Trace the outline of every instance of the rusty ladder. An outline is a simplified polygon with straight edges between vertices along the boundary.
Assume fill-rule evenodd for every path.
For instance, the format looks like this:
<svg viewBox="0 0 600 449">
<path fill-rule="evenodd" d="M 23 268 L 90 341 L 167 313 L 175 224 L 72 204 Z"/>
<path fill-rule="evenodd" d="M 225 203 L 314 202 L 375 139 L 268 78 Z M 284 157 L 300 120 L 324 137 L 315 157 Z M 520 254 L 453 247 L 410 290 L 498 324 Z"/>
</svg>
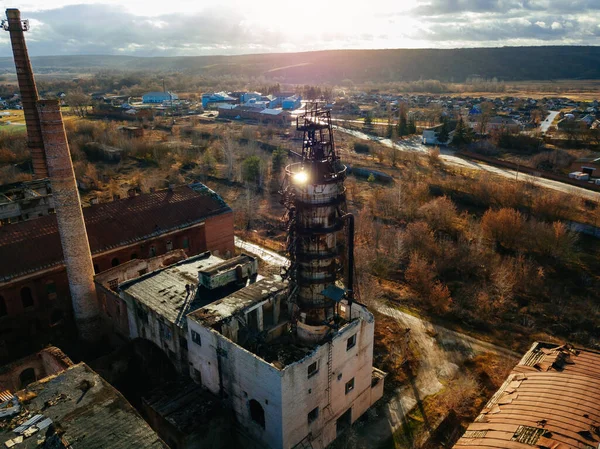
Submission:
<svg viewBox="0 0 600 449">
<path fill-rule="evenodd" d="M 328 345 L 328 363 L 327 361 L 328 369 L 328 373 L 327 396 L 327 404 L 324 409 L 328 411 L 331 415 L 333 413 L 331 406 L 331 395 L 332 383 L 333 371 L 332 362 L 333 354 L 332 348 L 333 344 L 332 340 L 329 340 Z"/>
</svg>

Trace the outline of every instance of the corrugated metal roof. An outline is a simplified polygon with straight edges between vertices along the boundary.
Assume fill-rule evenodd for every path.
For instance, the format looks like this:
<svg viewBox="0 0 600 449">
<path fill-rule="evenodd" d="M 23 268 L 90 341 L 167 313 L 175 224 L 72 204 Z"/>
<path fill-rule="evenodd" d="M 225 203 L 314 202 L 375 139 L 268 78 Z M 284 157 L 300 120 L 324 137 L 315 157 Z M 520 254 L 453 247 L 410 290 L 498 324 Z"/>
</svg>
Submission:
<svg viewBox="0 0 600 449">
<path fill-rule="evenodd" d="M 468 428 L 466 434 L 455 444 L 454 449 L 492 448 L 503 449 L 513 449 L 537 447 L 557 449 L 582 448 L 598 448 L 600 444 L 600 353 L 571 347 L 539 343 L 535 343 L 513 371 L 499 390 L 486 405 L 476 420 Z M 486 432 L 482 436 L 476 432 Z"/>
<path fill-rule="evenodd" d="M 147 239 L 173 230 L 187 227 L 200 222 L 211 216 L 232 211 L 216 193 L 200 184 L 189 186 L 182 186 L 169 190 L 164 190 L 91 206 L 83 209 L 87 232 L 92 253 L 97 253 Z M 63 256 L 55 214 L 31 220 L 0 227 L 0 282 L 62 264 Z"/>
<path fill-rule="evenodd" d="M 40 447 L 38 441 L 41 438 L 49 439 L 57 436 L 39 427 L 48 427 L 51 421 L 61 433 L 60 439 L 70 442 L 72 449 L 169 449 L 166 445 L 133 408 L 124 397 L 85 364 L 81 363 L 60 373 L 29 385 L 24 392 L 29 394 L 23 413 L 28 413 L 36 423 L 39 430 L 35 432 L 24 430 L 24 440 L 15 447 L 19 449 L 32 449 Z M 17 435 L 12 429 L 6 429 L 0 433 L 0 444 L 3 448 L 6 443 Z M 53 401 L 58 395 L 64 395 L 65 400 Z"/>
</svg>

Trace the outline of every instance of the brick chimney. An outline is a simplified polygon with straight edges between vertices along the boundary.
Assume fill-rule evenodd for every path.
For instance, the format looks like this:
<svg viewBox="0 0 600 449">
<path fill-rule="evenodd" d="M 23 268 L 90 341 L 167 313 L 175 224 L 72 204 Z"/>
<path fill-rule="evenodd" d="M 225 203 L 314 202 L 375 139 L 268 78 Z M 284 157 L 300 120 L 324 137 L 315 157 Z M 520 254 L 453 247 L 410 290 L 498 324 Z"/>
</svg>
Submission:
<svg viewBox="0 0 600 449">
<path fill-rule="evenodd" d="M 27 132 L 27 139 L 28 147 L 31 151 L 34 178 L 39 179 L 48 177 L 48 173 L 42 140 L 40 122 L 36 106 L 38 99 L 38 93 L 24 37 L 24 33 L 28 28 L 27 22 L 21 20 L 20 11 L 17 9 L 6 9 L 8 27 L 14 56 L 17 77 L 26 124 Z"/>
<path fill-rule="evenodd" d="M 80 336 L 84 340 L 94 340 L 98 333 L 99 317 L 99 310 L 93 278 L 94 271 L 92 258 L 68 144 L 58 100 L 40 100 L 37 104 L 48 170 L 52 185 L 56 214 L 73 306 L 74 315 Z"/>
</svg>

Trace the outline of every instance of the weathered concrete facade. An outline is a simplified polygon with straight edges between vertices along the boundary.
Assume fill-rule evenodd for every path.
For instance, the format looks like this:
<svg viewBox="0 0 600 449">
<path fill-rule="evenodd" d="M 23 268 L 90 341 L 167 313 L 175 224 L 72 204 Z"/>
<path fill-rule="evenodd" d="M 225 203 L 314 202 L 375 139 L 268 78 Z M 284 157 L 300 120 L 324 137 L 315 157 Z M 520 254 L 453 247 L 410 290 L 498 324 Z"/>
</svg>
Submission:
<svg viewBox="0 0 600 449">
<path fill-rule="evenodd" d="M 167 252 L 163 255 L 147 259 L 135 259 L 105 271 L 95 276 L 96 289 L 103 323 L 103 333 L 113 339 L 117 337 L 124 341 L 128 340 L 131 334 L 127 309 L 127 304 L 119 295 L 118 286 L 127 281 L 138 277 L 146 273 L 154 271 L 188 257 L 183 249 Z"/>
<path fill-rule="evenodd" d="M 372 314 L 363 306 L 354 303 L 351 311 L 347 303 L 340 305 L 347 323 L 331 336 L 330 341 L 305 351 L 305 355 L 298 360 L 286 365 L 279 360 L 269 361 L 241 346 L 242 322 L 250 327 L 255 320 L 258 324 L 257 332 L 263 333 L 265 345 L 278 345 L 278 339 L 287 332 L 290 323 L 285 318 L 290 315 L 281 312 L 288 308 L 285 285 L 265 280 L 246 288 L 260 288 L 262 292 L 253 303 L 236 308 L 230 301 L 244 290 L 188 315 L 188 349 L 192 378 L 225 400 L 235 412 L 236 420 L 258 441 L 271 449 L 292 448 L 302 442 L 309 442 L 315 449 L 326 447 L 383 395 L 384 373 L 372 367 L 374 320 Z M 281 343 L 281 351 L 292 351 L 293 344 Z M 228 311 L 230 316 L 222 315 L 218 326 L 214 321 L 214 316 Z M 274 319 L 264 326 L 266 313 L 274 313 Z"/>
<path fill-rule="evenodd" d="M 81 338 L 85 340 L 93 340 L 97 338 L 99 311 L 93 279 L 94 268 L 72 162 L 58 100 L 44 100 L 38 102 L 38 114 L 39 114 L 48 170 L 52 185 L 59 231 L 70 290 L 75 321 Z"/>
<path fill-rule="evenodd" d="M 125 340 L 140 338 L 150 341 L 163 350 L 178 371 L 186 376 L 189 370 L 186 315 L 247 284 L 255 281 L 258 267 L 256 259 L 249 256 L 243 255 L 225 261 L 207 252 L 194 257 L 186 258 L 184 252 L 180 250 L 144 261 L 132 261 L 96 276 L 98 298 L 105 322 L 109 329 L 117 333 Z"/>
</svg>

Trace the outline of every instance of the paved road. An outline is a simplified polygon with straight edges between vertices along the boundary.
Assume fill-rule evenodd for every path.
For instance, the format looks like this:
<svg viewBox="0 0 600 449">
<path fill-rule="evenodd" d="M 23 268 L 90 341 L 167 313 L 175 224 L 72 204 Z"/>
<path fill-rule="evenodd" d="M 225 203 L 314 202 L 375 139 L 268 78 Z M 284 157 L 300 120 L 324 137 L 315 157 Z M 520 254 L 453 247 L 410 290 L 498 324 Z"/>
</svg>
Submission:
<svg viewBox="0 0 600 449">
<path fill-rule="evenodd" d="M 549 116 L 542 122 L 540 126 L 540 130 L 542 133 L 546 133 L 552 124 L 557 115 L 561 112 L 558 111 L 549 111 Z"/>
<path fill-rule="evenodd" d="M 480 170 L 498 175 L 506 178 L 535 184 L 547 188 L 588 199 L 594 201 L 600 201 L 600 192 L 592 191 L 556 181 L 550 180 L 521 173 L 517 173 L 517 171 L 493 166 L 456 156 L 454 151 L 446 148 L 441 148 L 441 153 L 440 158 L 446 163 L 456 167 Z M 403 151 L 410 151 L 423 153 L 427 153 L 433 148 L 430 146 L 423 145 L 419 136 L 415 136 L 404 139 L 394 144 L 390 139 L 368 135 L 359 131 L 351 130 L 337 126 L 333 126 L 337 131 L 352 135 L 357 138 L 369 141 L 376 141 L 385 146 Z"/>
</svg>

